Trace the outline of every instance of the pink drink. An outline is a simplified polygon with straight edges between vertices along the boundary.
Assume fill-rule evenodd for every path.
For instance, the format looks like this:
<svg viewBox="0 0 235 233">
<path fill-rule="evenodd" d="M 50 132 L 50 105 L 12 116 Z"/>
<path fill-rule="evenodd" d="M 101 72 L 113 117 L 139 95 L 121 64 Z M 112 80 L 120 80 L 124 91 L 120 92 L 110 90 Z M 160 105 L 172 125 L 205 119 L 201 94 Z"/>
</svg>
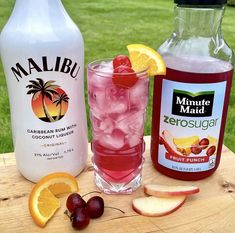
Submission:
<svg viewBox="0 0 235 233">
<path fill-rule="evenodd" d="M 90 117 L 93 131 L 92 150 L 94 154 L 93 160 L 95 169 L 95 175 L 96 183 L 100 189 L 107 193 L 130 193 L 140 185 L 142 165 L 143 161 L 144 143 L 143 139 L 144 131 L 145 113 L 148 100 L 149 80 L 145 71 L 136 75 L 140 77 L 134 86 L 127 88 L 123 88 L 114 84 L 112 79 L 113 75 L 112 62 L 94 62 L 88 66 L 88 94 L 90 109 Z"/>
</svg>

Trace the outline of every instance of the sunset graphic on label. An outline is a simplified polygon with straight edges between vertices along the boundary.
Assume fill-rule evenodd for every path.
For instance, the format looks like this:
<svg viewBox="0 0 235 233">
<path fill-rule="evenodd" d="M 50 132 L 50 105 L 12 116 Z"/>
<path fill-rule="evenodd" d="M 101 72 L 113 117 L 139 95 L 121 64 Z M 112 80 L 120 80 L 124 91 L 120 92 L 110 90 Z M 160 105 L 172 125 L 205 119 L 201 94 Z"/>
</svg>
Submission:
<svg viewBox="0 0 235 233">
<path fill-rule="evenodd" d="M 39 78 L 35 79 L 37 80 L 29 80 L 30 84 L 25 87 L 29 89 L 27 93 L 28 95 L 32 95 L 32 101 L 31 103 L 34 114 L 41 120 L 47 122 L 55 122 L 63 118 L 66 113 L 68 109 L 68 106 L 69 98 L 63 89 L 60 88 L 60 86 L 55 84 L 55 81 L 51 80 L 46 82 Z"/>
</svg>

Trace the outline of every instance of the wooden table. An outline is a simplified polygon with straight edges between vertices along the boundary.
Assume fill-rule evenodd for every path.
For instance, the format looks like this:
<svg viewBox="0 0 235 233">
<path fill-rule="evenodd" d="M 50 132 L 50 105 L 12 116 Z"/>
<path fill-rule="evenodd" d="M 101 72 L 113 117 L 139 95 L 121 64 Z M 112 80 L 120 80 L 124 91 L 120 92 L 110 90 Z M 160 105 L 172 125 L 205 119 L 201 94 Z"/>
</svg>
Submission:
<svg viewBox="0 0 235 233">
<path fill-rule="evenodd" d="M 117 211 L 110 209 L 105 209 L 105 213 L 100 219 L 92 220 L 89 226 L 81 232 L 100 233 L 235 233 L 235 156 L 229 149 L 224 146 L 223 151 L 222 160 L 219 168 L 215 174 L 208 178 L 200 181 L 192 182 L 188 182 L 175 180 L 162 175 L 154 169 L 151 163 L 149 149 L 150 141 L 150 137 L 145 137 L 146 143 L 146 150 L 145 155 L 146 161 L 144 165 L 143 178 L 143 184 L 148 183 L 153 183 L 173 185 L 196 185 L 200 187 L 201 191 L 199 194 L 189 197 L 184 205 L 175 212 L 167 216 L 161 217 L 144 217 L 137 214 L 132 210 L 131 205 L 132 199 L 144 195 L 142 187 L 131 195 L 102 195 L 105 201 L 106 205 L 113 206 L 120 208 L 126 212 L 124 215 Z M 34 184 L 24 179 L 16 169 L 14 153 L 0 154 L 0 233 L 9 233 L 14 232 L 31 233 L 44 232 L 48 233 L 73 232 L 69 219 L 64 215 L 66 197 L 61 198 L 62 206 L 45 228 L 41 229 L 34 224 L 29 214 L 28 207 L 28 196 Z M 79 185 L 81 194 L 97 189 L 93 180 L 93 172 L 90 160 L 89 159 L 86 169 L 77 178 Z"/>
</svg>

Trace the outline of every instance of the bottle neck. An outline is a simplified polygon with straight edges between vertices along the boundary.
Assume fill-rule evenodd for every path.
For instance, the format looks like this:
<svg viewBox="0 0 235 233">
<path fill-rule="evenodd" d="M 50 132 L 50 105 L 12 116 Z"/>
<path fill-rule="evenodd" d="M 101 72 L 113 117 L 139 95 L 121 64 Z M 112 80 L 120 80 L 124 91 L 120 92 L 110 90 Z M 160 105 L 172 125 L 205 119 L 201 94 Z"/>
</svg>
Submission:
<svg viewBox="0 0 235 233">
<path fill-rule="evenodd" d="M 212 8 L 197 8 L 181 6 L 176 6 L 175 9 L 175 33 L 177 37 L 183 39 L 187 39 L 191 37 L 214 37 L 221 36 L 221 25 L 225 7 L 224 6 L 220 6 Z"/>
<path fill-rule="evenodd" d="M 62 0 L 16 0 L 14 8 L 10 18 L 8 22 L 10 24 L 12 23 L 17 30 L 22 31 L 27 31 L 34 32 L 39 31 L 39 32 L 43 31 L 48 31 L 48 30 L 52 31 L 56 29 L 62 28 L 68 24 L 69 24 L 71 20 L 66 11 L 61 1 Z"/>
<path fill-rule="evenodd" d="M 50 14 L 50 15 L 55 14 L 59 11 L 64 10 L 61 0 L 16 0 L 16 2 L 14 8 L 13 13 L 17 15 L 18 13 L 20 16 L 24 15 L 24 17 L 30 16 L 31 17 L 36 18 L 36 17 L 41 20 L 43 20 L 42 17 L 47 14 L 47 15 Z"/>
<path fill-rule="evenodd" d="M 50 6 L 61 6 L 61 0 L 16 0 L 15 7 L 15 8 L 19 8 L 23 7 L 26 8 L 35 9 L 36 12 L 39 9 L 44 8 L 44 9 L 49 7 Z"/>
</svg>

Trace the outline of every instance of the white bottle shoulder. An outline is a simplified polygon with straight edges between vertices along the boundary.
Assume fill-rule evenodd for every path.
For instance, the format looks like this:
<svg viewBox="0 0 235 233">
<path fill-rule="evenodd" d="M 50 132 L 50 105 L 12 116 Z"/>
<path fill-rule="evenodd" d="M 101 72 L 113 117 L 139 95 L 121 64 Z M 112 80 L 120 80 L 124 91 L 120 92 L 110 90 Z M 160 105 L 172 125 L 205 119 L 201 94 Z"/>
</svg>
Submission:
<svg viewBox="0 0 235 233">
<path fill-rule="evenodd" d="M 17 49 L 19 50 L 24 49 L 30 49 L 32 46 L 35 49 L 43 47 L 47 47 L 51 49 L 63 48 L 66 44 L 69 45 L 65 47 L 82 50 L 84 46 L 82 35 L 79 29 L 61 5 L 60 7 L 58 6 L 54 9 L 49 8 L 42 9 L 40 6 L 38 10 L 28 8 L 24 10 L 16 6 L 15 7 L 12 14 L 9 19 L 7 23 L 3 29 L 0 36 L 0 46 L 1 54 L 6 49 L 9 51 Z"/>
</svg>

